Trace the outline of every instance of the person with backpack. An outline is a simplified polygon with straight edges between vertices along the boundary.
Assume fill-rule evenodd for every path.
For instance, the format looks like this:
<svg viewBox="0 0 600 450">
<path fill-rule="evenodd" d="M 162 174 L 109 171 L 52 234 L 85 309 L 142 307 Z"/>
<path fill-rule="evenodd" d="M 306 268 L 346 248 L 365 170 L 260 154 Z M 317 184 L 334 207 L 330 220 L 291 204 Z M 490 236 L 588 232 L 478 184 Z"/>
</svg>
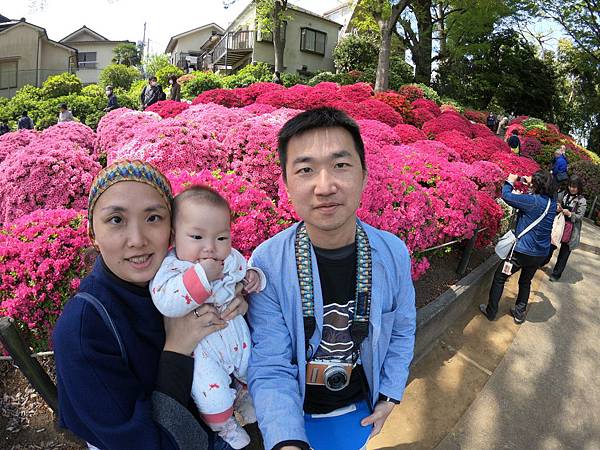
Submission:
<svg viewBox="0 0 600 450">
<path fill-rule="evenodd" d="M 0 136 L 10 132 L 11 131 L 9 127 L 5 121 L 0 121 Z"/>
<path fill-rule="evenodd" d="M 34 125 L 32 119 L 28 116 L 28 112 L 23 110 L 21 118 L 18 121 L 18 122 L 17 126 L 19 130 L 24 129 L 28 129 L 30 130 L 34 128 Z"/>
<path fill-rule="evenodd" d="M 513 128 L 511 135 L 507 140 L 507 143 L 511 149 L 515 154 L 520 155 L 520 140 L 518 136 L 518 130 L 514 129 Z"/>
<path fill-rule="evenodd" d="M 156 76 L 151 76 L 148 80 L 148 84 L 144 87 L 141 93 L 140 100 L 141 100 L 142 110 L 144 110 L 156 102 L 161 101 L 166 99 L 166 95 L 163 91 L 162 86 L 158 84 Z"/>
<path fill-rule="evenodd" d="M 487 126 L 492 132 L 496 132 L 497 126 L 497 122 L 496 118 L 492 112 L 489 112 L 489 114 L 486 120 L 486 124 Z"/>
<path fill-rule="evenodd" d="M 525 176 L 525 180 L 530 187 L 530 194 L 513 193 L 513 185 L 521 178 L 513 174 L 509 175 L 502 189 L 502 199 L 509 205 L 517 209 L 517 221 L 514 233 L 517 239 L 506 260 L 501 261 L 496 269 L 489 294 L 488 304 L 479 305 L 480 312 L 490 321 L 495 320 L 505 283 L 509 277 L 520 270 L 519 289 L 515 306 L 509 310 L 516 324 L 524 323 L 530 292 L 531 281 L 537 270 L 545 260 L 550 250 L 553 221 L 556 214 L 556 185 L 549 172 L 539 170 L 530 178 Z"/>
</svg>

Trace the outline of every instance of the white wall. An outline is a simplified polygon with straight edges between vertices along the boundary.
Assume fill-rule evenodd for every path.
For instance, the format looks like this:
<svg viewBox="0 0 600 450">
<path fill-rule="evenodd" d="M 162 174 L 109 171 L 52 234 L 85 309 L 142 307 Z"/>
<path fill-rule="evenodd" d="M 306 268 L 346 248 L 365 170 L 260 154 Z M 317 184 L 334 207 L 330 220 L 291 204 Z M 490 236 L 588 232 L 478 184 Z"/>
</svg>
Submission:
<svg viewBox="0 0 600 450">
<path fill-rule="evenodd" d="M 112 64 L 112 60 L 114 56 L 113 49 L 119 44 L 114 42 L 85 42 L 69 41 L 68 45 L 75 48 L 80 52 L 96 52 L 96 68 L 79 68 L 76 73 L 76 74 L 83 84 L 98 83 L 100 71 L 108 65 Z"/>
</svg>

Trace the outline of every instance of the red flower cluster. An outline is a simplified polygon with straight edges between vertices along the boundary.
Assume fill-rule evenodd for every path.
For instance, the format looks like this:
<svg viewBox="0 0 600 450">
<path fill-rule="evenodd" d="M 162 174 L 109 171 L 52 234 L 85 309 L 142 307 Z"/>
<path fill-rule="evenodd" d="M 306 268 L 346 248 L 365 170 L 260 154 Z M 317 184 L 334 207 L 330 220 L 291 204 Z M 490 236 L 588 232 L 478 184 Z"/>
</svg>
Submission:
<svg viewBox="0 0 600 450">
<path fill-rule="evenodd" d="M 176 116 L 191 106 L 187 103 L 170 100 L 163 100 L 165 101 L 160 101 L 153 104 L 145 110 L 149 112 L 154 112 L 160 115 L 163 119 L 168 118 L 174 117 Z"/>
</svg>

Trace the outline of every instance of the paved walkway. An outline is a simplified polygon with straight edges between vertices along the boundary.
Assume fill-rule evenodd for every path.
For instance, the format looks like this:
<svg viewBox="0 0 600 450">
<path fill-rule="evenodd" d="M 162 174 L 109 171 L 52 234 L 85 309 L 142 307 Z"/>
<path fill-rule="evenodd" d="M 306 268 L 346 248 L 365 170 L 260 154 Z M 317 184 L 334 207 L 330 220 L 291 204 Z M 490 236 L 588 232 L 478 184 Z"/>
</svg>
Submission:
<svg viewBox="0 0 600 450">
<path fill-rule="evenodd" d="M 518 277 L 512 277 L 505 289 L 498 320 L 491 324 L 475 311 L 449 329 L 441 338 L 439 344 L 415 367 L 402 404 L 394 410 L 381 435 L 370 443 L 369 449 L 430 449 L 443 450 L 532 449 L 565 449 L 600 450 L 600 228 L 585 222 L 580 248 L 573 252 L 560 282 L 553 283 L 548 280 L 549 271 L 538 271 L 533 282 L 527 321 L 521 326 L 515 325 L 507 312 L 516 295 Z"/>
</svg>

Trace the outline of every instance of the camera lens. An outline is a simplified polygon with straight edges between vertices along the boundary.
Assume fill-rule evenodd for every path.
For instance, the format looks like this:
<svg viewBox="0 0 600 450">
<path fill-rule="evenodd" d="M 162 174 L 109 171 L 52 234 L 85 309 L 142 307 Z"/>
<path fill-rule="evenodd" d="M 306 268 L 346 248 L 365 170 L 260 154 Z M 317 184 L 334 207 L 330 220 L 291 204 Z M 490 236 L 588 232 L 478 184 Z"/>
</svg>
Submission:
<svg viewBox="0 0 600 450">
<path fill-rule="evenodd" d="M 334 391 L 338 391 L 343 389 L 349 384 L 349 380 L 346 372 L 344 368 L 339 366 L 332 366 L 326 370 L 324 375 L 325 381 L 325 385 L 329 390 Z"/>
</svg>

